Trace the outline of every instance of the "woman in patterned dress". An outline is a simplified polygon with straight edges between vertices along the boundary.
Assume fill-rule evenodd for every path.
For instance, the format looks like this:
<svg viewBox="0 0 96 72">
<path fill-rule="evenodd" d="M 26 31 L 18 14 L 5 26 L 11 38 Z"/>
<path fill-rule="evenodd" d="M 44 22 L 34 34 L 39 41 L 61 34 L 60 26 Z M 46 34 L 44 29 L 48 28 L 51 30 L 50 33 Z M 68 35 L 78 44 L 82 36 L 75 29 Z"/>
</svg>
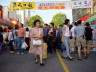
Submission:
<svg viewBox="0 0 96 72">
<path fill-rule="evenodd" d="M 34 54 L 35 56 L 35 62 L 38 63 L 38 57 L 40 60 L 40 65 L 43 66 L 44 64 L 43 63 L 42 52 L 42 48 L 43 44 L 42 46 L 43 42 L 43 28 L 41 28 L 40 24 L 41 24 L 40 20 L 35 20 L 34 23 L 34 27 L 31 29 L 30 34 L 31 42 L 32 46 L 31 47 L 33 48 L 30 48 L 29 52 Z M 38 44 L 36 44 L 37 42 Z M 39 43 L 38 42 L 39 40 Z"/>
</svg>

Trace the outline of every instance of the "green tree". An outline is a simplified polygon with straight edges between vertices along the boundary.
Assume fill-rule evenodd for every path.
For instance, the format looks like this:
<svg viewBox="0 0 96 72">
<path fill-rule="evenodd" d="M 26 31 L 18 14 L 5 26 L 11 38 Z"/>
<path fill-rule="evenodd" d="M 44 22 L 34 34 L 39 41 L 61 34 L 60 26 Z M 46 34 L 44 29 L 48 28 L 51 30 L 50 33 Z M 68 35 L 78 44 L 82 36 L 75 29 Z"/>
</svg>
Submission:
<svg viewBox="0 0 96 72">
<path fill-rule="evenodd" d="M 55 26 L 63 25 L 64 21 L 66 18 L 65 14 L 59 13 L 55 15 L 54 15 L 51 22 L 52 22 L 56 25 Z"/>
<path fill-rule="evenodd" d="M 39 19 L 43 25 L 43 23 L 44 23 L 42 18 L 38 15 L 37 15 L 30 17 L 30 18 L 28 22 L 28 26 L 31 27 L 33 27 L 33 24 L 35 20 Z"/>
</svg>

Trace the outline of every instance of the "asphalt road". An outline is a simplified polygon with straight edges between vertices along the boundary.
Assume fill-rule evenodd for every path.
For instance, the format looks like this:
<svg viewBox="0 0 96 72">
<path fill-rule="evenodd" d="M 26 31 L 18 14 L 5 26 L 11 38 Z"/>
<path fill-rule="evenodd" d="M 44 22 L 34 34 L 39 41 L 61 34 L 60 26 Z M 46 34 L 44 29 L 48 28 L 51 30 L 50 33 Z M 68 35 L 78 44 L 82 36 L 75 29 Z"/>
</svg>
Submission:
<svg viewBox="0 0 96 72">
<path fill-rule="evenodd" d="M 84 59 L 81 61 L 76 60 L 78 59 L 74 59 L 74 61 L 72 61 L 64 60 L 64 61 L 67 65 L 68 68 L 70 72 L 96 72 L 96 52 L 92 52 L 88 59 Z"/>
<path fill-rule="evenodd" d="M 67 71 L 62 68 L 62 66 L 63 63 L 67 65 L 66 66 L 69 70 L 68 72 L 96 72 L 96 52 L 92 52 L 88 59 L 85 60 L 84 58 L 82 61 L 77 61 L 79 60 L 75 59 L 73 61 L 65 60 L 64 58 L 63 62 L 61 62 L 62 64 L 60 64 L 60 61 L 59 61 L 57 57 L 59 57 L 55 54 L 51 55 L 49 55 L 49 59 L 48 57 L 47 61 L 45 61 L 45 66 L 43 66 L 43 67 L 38 64 L 35 64 L 34 61 L 34 57 L 30 54 L 19 55 L 15 54 L 4 53 L 0 55 L 0 72 L 67 72 Z"/>
<path fill-rule="evenodd" d="M 45 66 L 43 66 L 43 67 L 38 64 L 36 64 L 34 63 L 34 59 L 32 55 L 28 54 L 22 55 L 13 54 L 5 53 L 1 55 L 0 56 L 0 72 L 64 72 L 60 64 L 59 63 L 59 62 L 56 55 L 54 54 L 55 55 L 50 55 L 47 61 L 45 61 Z"/>
</svg>

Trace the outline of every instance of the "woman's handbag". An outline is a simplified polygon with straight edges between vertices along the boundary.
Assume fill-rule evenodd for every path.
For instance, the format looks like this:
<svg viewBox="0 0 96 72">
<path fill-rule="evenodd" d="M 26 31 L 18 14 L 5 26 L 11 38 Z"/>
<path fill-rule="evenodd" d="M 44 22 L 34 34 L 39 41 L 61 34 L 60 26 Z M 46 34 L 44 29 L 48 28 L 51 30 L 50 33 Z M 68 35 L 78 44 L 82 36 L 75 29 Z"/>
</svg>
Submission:
<svg viewBox="0 0 96 72">
<path fill-rule="evenodd" d="M 33 39 L 33 45 L 42 45 L 43 41 L 42 43 L 42 40 L 38 39 L 38 40 Z"/>
</svg>

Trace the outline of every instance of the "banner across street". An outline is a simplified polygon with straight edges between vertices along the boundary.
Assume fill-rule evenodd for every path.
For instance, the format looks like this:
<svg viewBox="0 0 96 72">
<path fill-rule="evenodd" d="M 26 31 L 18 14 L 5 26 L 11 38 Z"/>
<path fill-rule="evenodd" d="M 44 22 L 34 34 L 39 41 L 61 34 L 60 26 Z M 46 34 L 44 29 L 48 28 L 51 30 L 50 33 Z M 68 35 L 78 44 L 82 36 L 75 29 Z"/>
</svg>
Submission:
<svg viewBox="0 0 96 72">
<path fill-rule="evenodd" d="M 65 8 L 69 9 L 68 8 L 74 9 L 83 8 L 91 8 L 93 6 L 92 2 L 94 1 L 90 0 L 79 0 L 77 1 L 47 1 L 33 2 L 35 1 L 31 2 L 12 2 L 10 5 L 10 9 L 17 10 L 21 10 L 30 9 L 35 10 L 35 9 L 39 10 L 43 10 L 54 9 L 67 9 Z"/>
</svg>

